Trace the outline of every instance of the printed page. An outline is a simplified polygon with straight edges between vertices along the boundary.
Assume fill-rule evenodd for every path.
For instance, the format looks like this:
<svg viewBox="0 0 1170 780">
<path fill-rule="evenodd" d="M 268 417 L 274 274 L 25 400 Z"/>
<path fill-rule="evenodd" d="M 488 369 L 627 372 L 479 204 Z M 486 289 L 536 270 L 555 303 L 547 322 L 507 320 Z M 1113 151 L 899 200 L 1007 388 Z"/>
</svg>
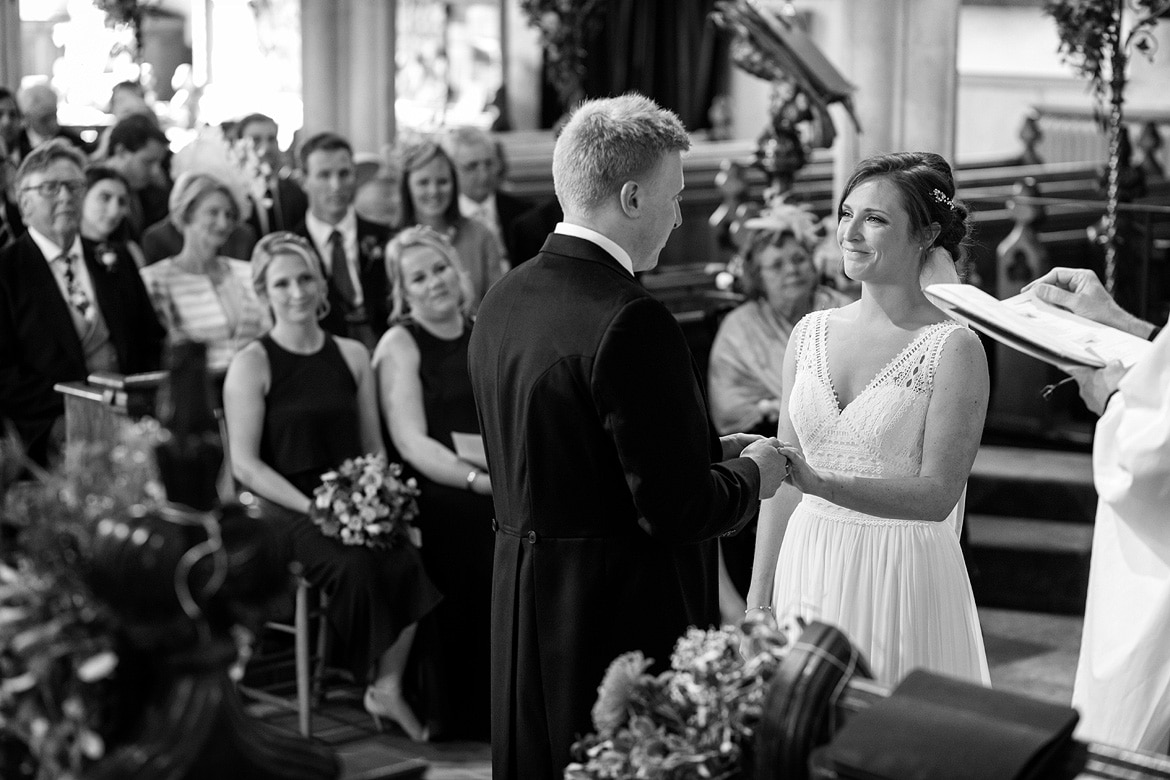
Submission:
<svg viewBox="0 0 1170 780">
<path fill-rule="evenodd" d="M 486 471 L 488 468 L 482 435 L 457 432 L 452 432 L 452 441 L 458 457 Z"/>
<path fill-rule="evenodd" d="M 1114 359 L 1129 367 L 1150 347 L 1149 342 L 1109 326 L 1100 324 L 1058 308 L 1037 299 L 1029 292 L 1001 301 L 970 285 L 956 284 L 941 284 L 928 286 L 924 291 L 933 302 L 953 317 L 1020 351 L 1064 369 L 1071 366 L 1101 367 Z"/>
</svg>

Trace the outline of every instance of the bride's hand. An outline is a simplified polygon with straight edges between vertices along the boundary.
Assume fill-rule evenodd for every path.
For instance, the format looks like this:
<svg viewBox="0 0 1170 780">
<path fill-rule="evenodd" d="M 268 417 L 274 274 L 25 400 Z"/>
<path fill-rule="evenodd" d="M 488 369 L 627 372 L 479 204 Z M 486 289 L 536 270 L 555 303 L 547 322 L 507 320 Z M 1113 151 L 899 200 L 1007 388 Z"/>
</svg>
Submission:
<svg viewBox="0 0 1170 780">
<path fill-rule="evenodd" d="M 788 459 L 788 475 L 784 481 L 807 494 L 815 494 L 815 488 L 822 480 L 821 475 L 807 463 L 798 445 L 786 443 L 781 443 L 777 450 Z"/>
</svg>

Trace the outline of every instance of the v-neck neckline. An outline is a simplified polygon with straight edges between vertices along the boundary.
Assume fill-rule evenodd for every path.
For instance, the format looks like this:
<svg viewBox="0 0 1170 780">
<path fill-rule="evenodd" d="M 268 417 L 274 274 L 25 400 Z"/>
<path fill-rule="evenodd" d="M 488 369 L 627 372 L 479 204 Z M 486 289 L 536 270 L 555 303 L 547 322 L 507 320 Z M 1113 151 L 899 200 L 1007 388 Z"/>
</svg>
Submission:
<svg viewBox="0 0 1170 780">
<path fill-rule="evenodd" d="M 819 357 L 823 362 L 822 369 L 825 385 L 839 418 L 859 399 L 877 385 L 878 382 L 928 335 L 935 329 L 948 322 L 945 320 L 926 326 L 919 334 L 914 337 L 877 372 L 858 394 L 853 397 L 847 404 L 842 405 L 829 368 L 828 338 L 829 334 L 829 316 L 822 317 L 821 328 L 821 338 L 822 346 Z"/>
</svg>

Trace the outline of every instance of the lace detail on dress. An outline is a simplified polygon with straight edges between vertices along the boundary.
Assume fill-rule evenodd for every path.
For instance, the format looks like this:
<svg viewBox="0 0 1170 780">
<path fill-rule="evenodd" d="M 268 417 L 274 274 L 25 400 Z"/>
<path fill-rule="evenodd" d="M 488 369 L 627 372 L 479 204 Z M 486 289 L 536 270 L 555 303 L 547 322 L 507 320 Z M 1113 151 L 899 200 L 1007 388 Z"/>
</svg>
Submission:
<svg viewBox="0 0 1170 780">
<path fill-rule="evenodd" d="M 925 420 L 937 366 L 948 335 L 962 325 L 948 320 L 928 327 L 887 364 L 845 409 L 840 409 L 828 369 L 826 349 L 829 310 L 807 315 L 792 335 L 797 344 L 797 370 L 788 410 L 807 459 L 817 469 L 868 477 L 915 476 L 920 471 Z"/>
</svg>

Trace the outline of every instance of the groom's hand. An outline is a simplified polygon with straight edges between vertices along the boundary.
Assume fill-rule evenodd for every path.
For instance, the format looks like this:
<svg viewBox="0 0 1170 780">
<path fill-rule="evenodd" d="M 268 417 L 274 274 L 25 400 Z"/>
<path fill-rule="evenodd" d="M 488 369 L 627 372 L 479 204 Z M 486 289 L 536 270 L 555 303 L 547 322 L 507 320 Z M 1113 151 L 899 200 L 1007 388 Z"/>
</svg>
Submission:
<svg viewBox="0 0 1170 780">
<path fill-rule="evenodd" d="M 771 498 L 777 491 L 787 475 L 787 459 L 779 451 L 780 442 L 775 438 L 764 439 L 760 438 L 743 449 L 740 456 L 752 459 L 758 466 L 761 478 L 760 499 Z"/>
<path fill-rule="evenodd" d="M 765 438 L 759 434 L 736 433 L 720 437 L 720 441 L 722 450 L 722 460 L 728 460 L 740 456 L 745 447 L 754 442 Z"/>
</svg>

